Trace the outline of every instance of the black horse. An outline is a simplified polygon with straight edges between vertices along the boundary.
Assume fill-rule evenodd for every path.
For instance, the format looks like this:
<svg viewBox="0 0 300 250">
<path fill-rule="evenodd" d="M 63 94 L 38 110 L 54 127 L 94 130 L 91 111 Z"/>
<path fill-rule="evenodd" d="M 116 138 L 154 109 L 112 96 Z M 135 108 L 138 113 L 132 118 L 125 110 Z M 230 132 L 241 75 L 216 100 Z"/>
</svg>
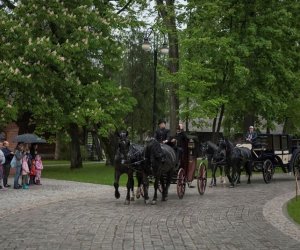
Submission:
<svg viewBox="0 0 300 250">
<path fill-rule="evenodd" d="M 155 205 L 157 201 L 157 191 L 160 183 L 162 191 L 162 201 L 166 201 L 168 196 L 168 189 L 170 185 L 172 176 L 174 173 L 177 164 L 176 155 L 174 149 L 168 145 L 164 144 L 160 144 L 155 138 L 150 138 L 146 141 L 145 152 L 146 164 L 146 168 L 151 168 L 152 176 L 153 174 L 155 180 L 154 183 L 154 194 L 152 204 Z"/>
<path fill-rule="evenodd" d="M 230 187 L 234 187 L 236 183 L 240 183 L 240 177 L 242 169 L 246 169 L 245 170 L 248 176 L 248 180 L 247 183 L 250 184 L 251 182 L 250 177 L 251 179 L 252 169 L 252 157 L 251 150 L 245 147 L 238 147 L 234 146 L 231 142 L 226 139 L 224 141 L 220 142 L 219 147 L 219 151 L 224 150 L 225 150 L 226 154 L 226 159 L 227 165 L 226 163 L 225 171 L 230 183 Z"/>
<path fill-rule="evenodd" d="M 147 178 L 143 178 L 144 174 L 143 175 L 144 161 L 144 149 L 142 145 L 132 144 L 128 138 L 128 132 L 120 132 L 119 135 L 119 141 L 117 150 L 114 161 L 115 173 L 114 188 L 115 186 L 115 196 L 118 200 L 120 197 L 119 186 L 119 182 L 120 176 L 124 173 L 128 174 L 127 189 L 127 193 L 126 197 L 125 204 L 130 204 L 130 201 L 134 201 L 134 173 L 135 171 L 138 182 L 138 187 L 141 187 L 143 181 L 145 181 L 144 186 L 147 187 Z M 132 192 L 132 196 L 130 196 L 130 191 Z"/>
<path fill-rule="evenodd" d="M 220 170 L 221 179 L 221 183 L 222 183 L 226 182 L 223 179 L 223 170 L 226 164 L 226 157 L 225 150 L 219 150 L 219 147 L 214 143 L 210 141 L 205 142 L 207 143 L 202 144 L 202 151 L 207 157 L 208 162 L 208 166 L 212 171 L 212 179 L 210 185 L 210 187 L 216 186 L 217 182 L 216 181 L 216 172 L 219 167 Z"/>
</svg>

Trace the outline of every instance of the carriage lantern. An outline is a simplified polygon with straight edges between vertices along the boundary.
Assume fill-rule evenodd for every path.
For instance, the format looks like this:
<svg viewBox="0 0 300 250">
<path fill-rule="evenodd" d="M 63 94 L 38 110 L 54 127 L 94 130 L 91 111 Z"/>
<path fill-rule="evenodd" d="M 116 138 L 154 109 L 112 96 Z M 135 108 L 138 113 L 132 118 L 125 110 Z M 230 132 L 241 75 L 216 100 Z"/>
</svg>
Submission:
<svg viewBox="0 0 300 250">
<path fill-rule="evenodd" d="M 188 143 L 188 148 L 191 150 L 195 148 L 195 143 L 193 139 L 190 139 Z"/>
</svg>

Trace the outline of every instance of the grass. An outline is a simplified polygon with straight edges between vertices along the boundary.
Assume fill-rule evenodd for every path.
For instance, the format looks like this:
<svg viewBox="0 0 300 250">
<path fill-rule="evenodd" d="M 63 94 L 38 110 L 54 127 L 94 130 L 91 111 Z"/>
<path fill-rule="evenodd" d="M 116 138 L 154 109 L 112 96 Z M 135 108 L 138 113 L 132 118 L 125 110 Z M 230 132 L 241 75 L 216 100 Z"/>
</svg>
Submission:
<svg viewBox="0 0 300 250">
<path fill-rule="evenodd" d="M 65 180 L 81 182 L 110 185 L 113 185 L 114 179 L 114 168 L 111 166 L 107 166 L 103 163 L 95 162 L 83 162 L 83 168 L 70 170 L 70 163 L 67 161 L 44 161 L 43 177 L 46 178 L 61 180 Z M 127 181 L 127 177 L 125 174 L 120 177 L 120 185 L 125 186 Z"/>
<path fill-rule="evenodd" d="M 46 160 L 42 162 L 44 163 L 43 177 L 53 179 L 62 180 L 66 180 L 98 184 L 113 185 L 114 179 L 114 168 L 111 166 L 107 166 L 103 163 L 88 161 L 83 163 L 83 168 L 79 169 L 70 170 L 70 161 L 62 161 Z M 120 179 L 120 186 L 125 186 L 127 181 L 127 175 L 123 174 Z M 208 178 L 211 178 L 211 171 L 212 170 L 208 169 L 207 174 Z M 282 172 L 281 168 L 276 168 L 275 174 Z M 219 176 L 219 170 L 217 170 L 217 176 Z M 261 174 L 260 172 L 254 173 L 252 174 Z M 196 164 L 198 165 L 200 161 Z"/>
<path fill-rule="evenodd" d="M 293 199 L 288 202 L 287 206 L 287 210 L 289 215 L 296 223 L 300 224 L 300 197 L 298 197 L 296 201 L 296 198 Z"/>
<path fill-rule="evenodd" d="M 43 177 L 51 179 L 64 180 L 98 184 L 113 185 L 114 179 L 114 168 L 111 166 L 107 166 L 103 163 L 95 162 L 83 162 L 83 168 L 70 170 L 70 161 L 60 161 L 46 160 L 42 162 L 44 163 Z M 127 175 L 123 174 L 120 179 L 119 186 L 125 186 L 127 182 Z M 211 172 L 212 171 L 208 170 L 208 177 L 211 177 Z M 219 176 L 219 170 L 217 174 Z"/>
</svg>

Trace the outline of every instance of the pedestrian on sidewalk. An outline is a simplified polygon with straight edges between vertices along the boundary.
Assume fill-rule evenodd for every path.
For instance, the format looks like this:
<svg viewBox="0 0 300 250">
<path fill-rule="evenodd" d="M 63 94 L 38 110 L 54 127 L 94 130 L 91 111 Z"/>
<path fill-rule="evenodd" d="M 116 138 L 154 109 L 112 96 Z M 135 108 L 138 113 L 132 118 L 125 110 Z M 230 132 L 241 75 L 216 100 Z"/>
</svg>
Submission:
<svg viewBox="0 0 300 250">
<path fill-rule="evenodd" d="M 20 185 L 19 184 L 19 178 L 21 174 L 22 168 L 23 149 L 23 144 L 18 144 L 15 151 L 15 168 L 16 170 L 14 178 L 14 189 L 19 189 L 23 187 Z"/>
<path fill-rule="evenodd" d="M 8 179 L 10 172 L 10 168 L 11 168 L 10 164 L 12 159 L 14 155 L 14 154 L 9 148 L 9 143 L 8 141 L 4 141 L 3 144 L 3 148 L 2 150 L 4 154 L 5 158 L 5 162 L 3 166 L 3 186 L 7 188 L 11 186 L 8 183 Z"/>
<path fill-rule="evenodd" d="M 2 150 L 3 146 L 3 144 L 4 143 L 0 142 L 0 189 L 3 189 L 4 188 L 3 181 L 3 166 L 5 163 L 5 158 L 4 154 Z"/>
<path fill-rule="evenodd" d="M 37 185 L 41 185 L 41 176 L 43 167 L 43 163 L 42 162 L 41 157 L 40 155 L 36 155 L 35 162 L 35 169 L 36 177 L 35 181 Z"/>
<path fill-rule="evenodd" d="M 27 189 L 29 188 L 28 183 L 28 176 L 30 172 L 28 164 L 28 155 L 26 153 L 23 155 L 22 162 L 22 185 L 23 189 Z"/>
</svg>

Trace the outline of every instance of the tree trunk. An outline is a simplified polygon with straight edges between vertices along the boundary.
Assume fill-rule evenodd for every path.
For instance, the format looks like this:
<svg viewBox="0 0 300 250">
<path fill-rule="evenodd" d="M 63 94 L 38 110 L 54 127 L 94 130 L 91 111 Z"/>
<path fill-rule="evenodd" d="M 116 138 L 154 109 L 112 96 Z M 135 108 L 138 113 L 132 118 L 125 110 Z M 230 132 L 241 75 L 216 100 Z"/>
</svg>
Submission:
<svg viewBox="0 0 300 250">
<path fill-rule="evenodd" d="M 80 149 L 79 132 L 79 128 L 77 124 L 73 123 L 71 123 L 70 126 L 70 134 L 71 140 L 70 144 L 71 160 L 71 169 L 81 168 L 83 167 L 82 163 L 82 159 Z"/>
<path fill-rule="evenodd" d="M 99 137 L 96 131 L 92 131 L 91 134 L 92 134 L 93 142 L 93 149 L 95 152 L 97 156 L 97 160 L 102 160 L 103 158 L 101 144 Z"/>
<path fill-rule="evenodd" d="M 216 133 L 216 141 L 220 140 L 219 139 L 221 126 L 224 115 L 225 108 L 225 104 L 222 104 L 220 113 L 219 117 L 218 122 Z"/>
<path fill-rule="evenodd" d="M 217 118 L 216 116 L 213 120 L 212 131 L 212 139 L 211 137 L 212 142 L 214 142 L 215 144 L 216 140 L 216 126 Z"/>
<path fill-rule="evenodd" d="M 244 122 L 243 127 L 244 131 L 248 131 L 249 127 L 250 126 L 254 126 L 254 124 L 255 118 L 253 114 L 248 113 L 248 115 L 247 113 L 244 117 Z"/>
<path fill-rule="evenodd" d="M 61 145 L 60 134 L 58 131 L 56 134 L 55 150 L 54 158 L 55 160 L 59 160 L 60 159 L 61 149 Z"/>
<path fill-rule="evenodd" d="M 163 22 L 167 29 L 168 38 L 169 46 L 169 63 L 168 67 L 171 74 L 178 72 L 179 68 L 179 59 L 178 38 L 178 34 L 176 26 L 176 13 L 175 9 L 174 0 L 167 0 L 165 5 L 163 0 L 156 0 L 158 10 L 163 19 Z M 171 135 L 175 135 L 177 126 L 179 122 L 179 106 L 178 87 L 178 83 L 170 83 L 170 125 Z"/>
<path fill-rule="evenodd" d="M 102 137 L 101 140 L 103 144 L 104 152 L 105 150 L 106 160 L 106 165 L 108 165 L 113 166 L 114 162 L 115 154 L 117 145 L 117 141 L 118 141 L 117 137 L 115 133 L 112 133 L 108 136 L 110 137 Z"/>
</svg>

